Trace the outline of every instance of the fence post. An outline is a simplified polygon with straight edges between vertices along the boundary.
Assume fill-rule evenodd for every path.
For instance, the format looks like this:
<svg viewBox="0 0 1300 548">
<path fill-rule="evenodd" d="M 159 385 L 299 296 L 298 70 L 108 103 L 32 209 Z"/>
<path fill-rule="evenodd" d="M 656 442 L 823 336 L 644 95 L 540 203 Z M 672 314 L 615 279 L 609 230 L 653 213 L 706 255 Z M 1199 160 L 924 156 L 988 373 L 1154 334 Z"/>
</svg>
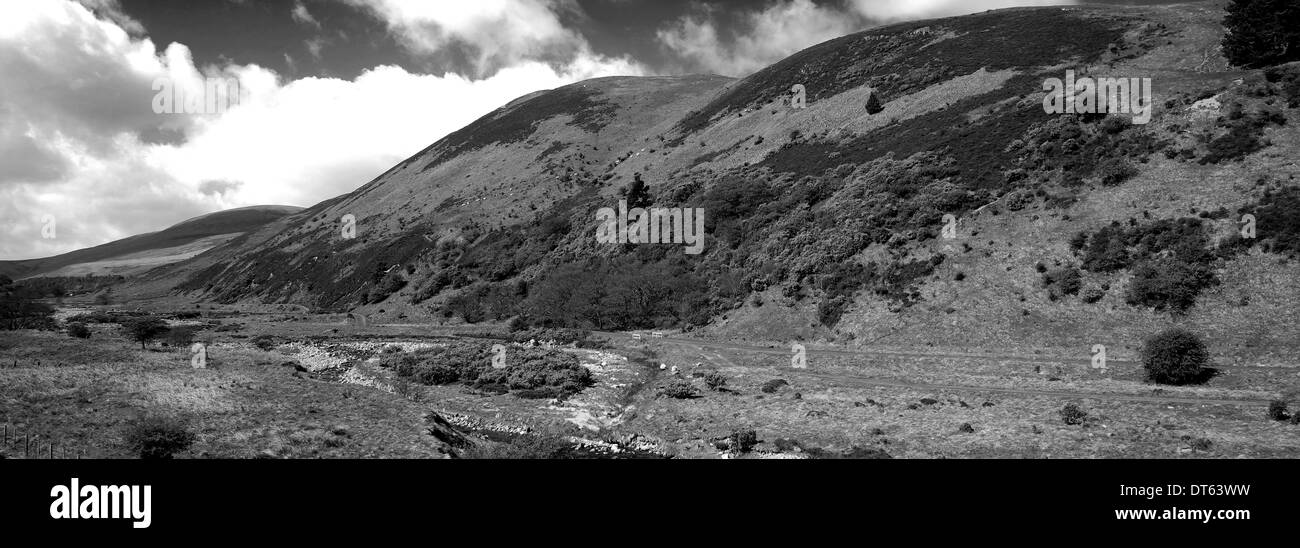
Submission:
<svg viewBox="0 0 1300 548">
<path fill-rule="evenodd" d="M 25 459 L 30 458 L 30 433 L 25 433 L 25 440 L 24 457 Z"/>
<path fill-rule="evenodd" d="M 51 443 L 48 452 L 48 459 L 53 461 L 54 457 L 54 451 L 55 445 L 52 441 Z"/>
</svg>

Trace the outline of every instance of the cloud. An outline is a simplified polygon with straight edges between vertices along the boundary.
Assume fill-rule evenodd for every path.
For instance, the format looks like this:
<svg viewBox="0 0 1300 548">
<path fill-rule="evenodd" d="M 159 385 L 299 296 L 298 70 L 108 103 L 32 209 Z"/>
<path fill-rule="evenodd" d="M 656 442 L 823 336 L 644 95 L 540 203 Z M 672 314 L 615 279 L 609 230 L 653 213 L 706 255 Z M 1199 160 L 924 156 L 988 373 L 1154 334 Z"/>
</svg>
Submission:
<svg viewBox="0 0 1300 548">
<path fill-rule="evenodd" d="M 666 47 L 696 67 L 719 74 L 734 76 L 744 76 L 809 46 L 852 32 L 858 28 L 858 20 L 832 7 L 819 6 L 808 0 L 794 0 L 784 3 L 774 4 L 763 10 L 742 14 L 739 24 L 742 30 L 732 40 L 725 40 L 719 36 L 716 24 L 712 19 L 693 15 L 683 17 L 668 27 L 657 31 L 657 38 Z"/>
<path fill-rule="evenodd" d="M 0 100 L 0 260 L 48 256 L 170 226 L 189 217 L 227 208 L 266 204 L 309 205 L 351 191 L 445 135 L 519 96 L 593 77 L 640 73 L 644 70 L 632 61 L 580 54 L 559 65 L 542 61 L 519 61 L 481 78 L 413 73 L 396 66 L 377 66 L 350 80 L 323 78 L 287 79 L 264 66 L 235 64 L 198 68 L 184 44 L 171 44 L 161 53 L 148 38 L 127 33 L 115 21 L 72 1 L 0 2 Z M 188 95 L 202 90 L 205 78 L 236 78 L 245 98 L 222 114 L 154 114 L 154 80 L 164 77 Z M 42 216 L 49 214 L 57 219 L 56 239 L 41 239 Z"/>
<path fill-rule="evenodd" d="M 417 0 L 345 0 L 351 4 L 366 9 L 384 22 L 405 47 L 414 53 L 431 58 L 442 63 L 465 64 L 469 72 L 481 77 L 523 61 L 537 60 L 562 61 L 589 54 L 588 42 L 578 33 L 565 27 L 560 20 L 560 13 L 567 10 L 577 10 L 576 5 L 559 0 L 478 0 L 459 2 L 432 2 Z"/>
<path fill-rule="evenodd" d="M 296 1 L 291 13 L 293 20 L 299 23 L 319 28 L 321 27 L 320 23 L 314 18 L 301 1 Z"/>
<path fill-rule="evenodd" d="M 689 72 L 701 70 L 729 76 L 745 76 L 810 46 L 869 27 L 893 22 L 972 13 L 1003 7 L 1072 4 L 1074 0 L 848 0 L 845 5 L 827 4 L 819 5 L 809 0 L 784 0 L 767 5 L 764 9 L 739 13 L 734 23 L 735 31 L 724 35 L 720 30 L 720 15 L 706 8 L 704 12 L 684 16 L 656 32 L 659 43 L 680 58 Z"/>
</svg>

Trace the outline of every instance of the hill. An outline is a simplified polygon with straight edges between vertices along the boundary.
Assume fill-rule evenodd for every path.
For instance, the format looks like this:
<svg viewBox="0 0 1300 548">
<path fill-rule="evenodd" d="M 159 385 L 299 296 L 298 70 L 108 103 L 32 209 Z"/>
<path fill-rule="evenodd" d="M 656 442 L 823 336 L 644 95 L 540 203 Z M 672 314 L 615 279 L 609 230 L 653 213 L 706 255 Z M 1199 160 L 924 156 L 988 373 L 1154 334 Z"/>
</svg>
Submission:
<svg viewBox="0 0 1300 548">
<path fill-rule="evenodd" d="M 819 44 L 741 80 L 710 76 L 596 79 L 520 98 L 428 147 L 352 193 L 318 204 L 278 226 L 150 275 L 149 290 L 223 302 L 293 303 L 330 311 L 362 310 L 380 315 L 435 315 L 472 322 L 520 317 L 526 322 L 613 330 L 678 327 L 735 339 L 785 340 L 796 338 L 872 345 L 1078 349 L 1105 342 L 1122 356 L 1148 333 L 1178 322 L 1206 332 L 1222 352 L 1246 353 L 1295 347 L 1300 275 L 1291 256 L 1297 189 L 1297 68 L 1238 71 L 1220 55 L 1222 2 L 1169 5 L 1011 9 L 872 29 Z M 611 245 L 596 242 L 597 211 L 625 198 L 706 211 L 704 254 L 690 255 L 674 245 Z M 1152 122 L 1137 125 L 1124 116 L 1050 114 L 1044 111 L 1044 82 L 1069 72 L 1096 77 L 1149 78 L 1153 89 Z M 1232 238 L 1245 214 L 1259 218 L 1259 239 Z M 791 108 L 792 87 L 806 89 L 807 109 Z M 355 239 L 343 228 L 355 218 Z M 866 108 L 874 95 L 882 110 Z"/>
<path fill-rule="evenodd" d="M 217 212 L 186 220 L 161 231 L 138 235 L 96 246 L 48 258 L 14 261 L 0 261 L 0 273 L 16 279 L 39 276 L 133 275 L 161 265 L 185 260 L 226 242 L 242 234 L 281 219 L 303 209 L 295 206 L 254 206 Z"/>
</svg>

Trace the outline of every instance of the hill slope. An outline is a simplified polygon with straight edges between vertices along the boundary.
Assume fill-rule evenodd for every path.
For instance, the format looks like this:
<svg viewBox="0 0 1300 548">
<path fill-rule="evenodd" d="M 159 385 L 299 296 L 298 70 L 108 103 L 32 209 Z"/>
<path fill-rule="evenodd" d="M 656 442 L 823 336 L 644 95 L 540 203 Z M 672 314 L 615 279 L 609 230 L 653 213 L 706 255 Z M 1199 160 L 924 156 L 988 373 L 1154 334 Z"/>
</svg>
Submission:
<svg viewBox="0 0 1300 548">
<path fill-rule="evenodd" d="M 0 273 L 16 278 L 40 276 L 131 275 L 161 265 L 187 259 L 243 234 L 303 209 L 295 206 L 253 206 L 212 213 L 184 221 L 161 231 L 133 236 L 101 245 L 47 258 L 16 261 L 0 261 Z"/>
<path fill-rule="evenodd" d="M 1295 346 L 1300 273 L 1287 259 L 1298 167 L 1295 68 L 1269 73 L 1233 70 L 1220 55 L 1222 5 L 1207 1 L 1169 6 L 1012 9 L 873 29 L 819 44 L 741 80 L 713 77 L 604 78 L 524 97 L 448 136 L 352 193 L 316 205 L 277 227 L 150 275 L 155 284 L 211 300 L 297 303 L 334 311 L 361 308 L 393 314 L 436 313 L 472 321 L 523 316 L 534 323 L 602 328 L 702 327 L 732 338 L 853 340 L 865 344 L 1089 347 L 1103 339 L 1123 353 L 1148 332 L 1174 321 L 1193 324 L 1238 350 Z M 596 242 L 596 210 L 614 206 L 639 175 L 655 206 L 705 208 L 707 243 L 704 254 L 687 256 L 678 245 L 604 245 Z M 1046 114 L 1043 80 L 1064 77 L 1066 69 L 1096 76 L 1150 78 L 1154 87 L 1154 122 L 1135 126 L 1124 116 Z M 1238 218 L 1249 211 L 1261 219 L 1259 240 L 1232 240 Z M 807 109 L 789 107 L 794 83 L 807 88 Z M 356 219 L 356 238 L 346 238 L 341 225 L 349 214 Z M 948 216 L 958 221 L 954 240 L 940 237 Z M 873 93 L 884 108 L 875 114 L 864 108 Z"/>
</svg>

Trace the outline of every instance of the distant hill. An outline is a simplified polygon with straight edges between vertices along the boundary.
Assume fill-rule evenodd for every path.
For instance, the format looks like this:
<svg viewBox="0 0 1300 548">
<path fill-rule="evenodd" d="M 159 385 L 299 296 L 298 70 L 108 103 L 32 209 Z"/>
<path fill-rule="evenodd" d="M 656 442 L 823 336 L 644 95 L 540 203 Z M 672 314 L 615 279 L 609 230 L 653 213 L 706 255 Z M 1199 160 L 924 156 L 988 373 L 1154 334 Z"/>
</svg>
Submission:
<svg viewBox="0 0 1300 548">
<path fill-rule="evenodd" d="M 217 212 L 189 219 L 161 231 L 133 236 L 101 245 L 47 258 L 13 261 L 0 261 L 0 273 L 16 279 L 39 276 L 128 275 L 136 274 L 155 267 L 187 259 L 248 232 L 302 210 L 300 207 L 271 205 L 240 208 Z"/>
</svg>

